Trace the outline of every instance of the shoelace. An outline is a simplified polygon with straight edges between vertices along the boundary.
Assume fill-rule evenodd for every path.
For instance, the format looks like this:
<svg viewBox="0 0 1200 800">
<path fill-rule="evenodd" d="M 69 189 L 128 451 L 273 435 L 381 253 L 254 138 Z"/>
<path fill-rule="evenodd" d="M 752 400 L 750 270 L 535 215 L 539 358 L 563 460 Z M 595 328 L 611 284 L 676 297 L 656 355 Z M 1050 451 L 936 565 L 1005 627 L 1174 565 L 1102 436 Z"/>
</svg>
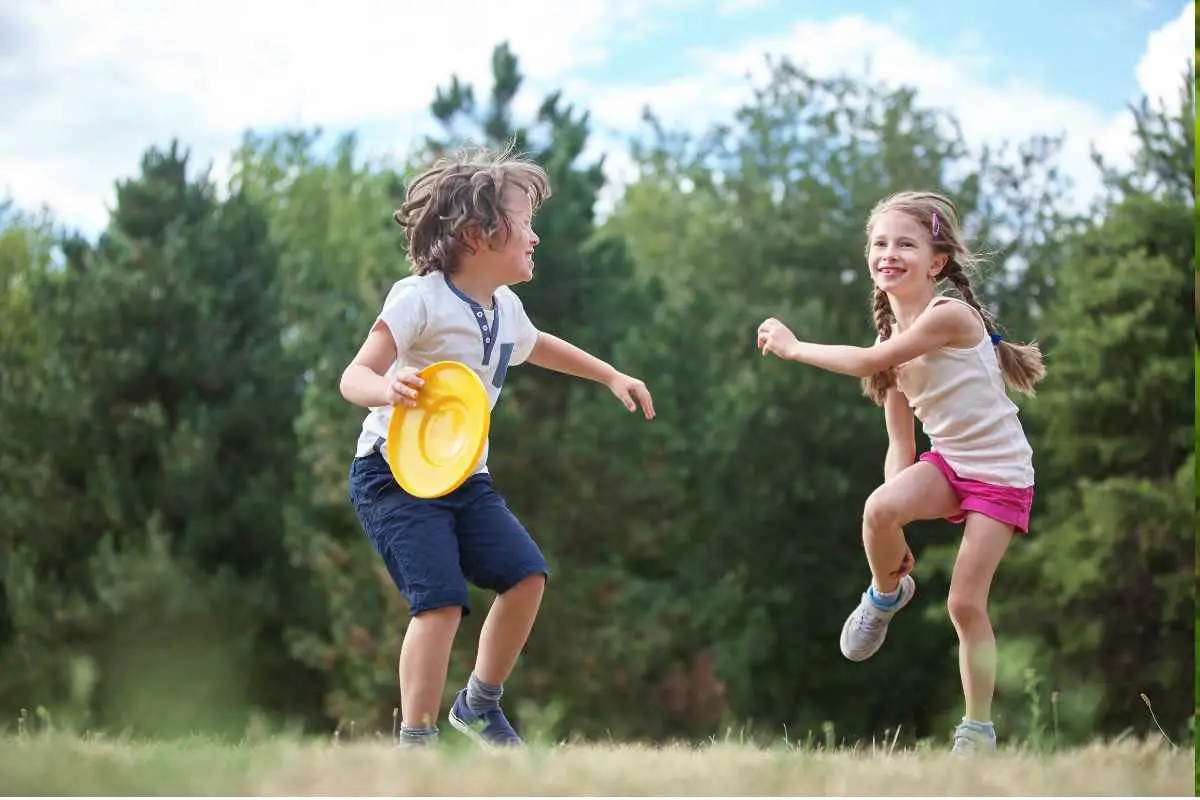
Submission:
<svg viewBox="0 0 1200 800">
<path fill-rule="evenodd" d="M 884 620 L 866 610 L 864 610 L 860 615 L 856 626 L 858 630 L 870 634 L 874 634 L 882 627 Z"/>
</svg>

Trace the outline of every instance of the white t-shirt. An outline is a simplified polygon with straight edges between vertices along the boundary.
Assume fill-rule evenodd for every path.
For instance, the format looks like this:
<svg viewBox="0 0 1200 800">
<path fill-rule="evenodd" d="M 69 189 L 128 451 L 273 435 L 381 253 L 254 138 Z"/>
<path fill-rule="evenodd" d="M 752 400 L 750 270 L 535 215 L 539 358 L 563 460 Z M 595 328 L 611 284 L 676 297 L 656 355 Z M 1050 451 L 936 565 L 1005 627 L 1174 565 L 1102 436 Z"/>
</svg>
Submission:
<svg viewBox="0 0 1200 800">
<path fill-rule="evenodd" d="M 421 369 L 435 362 L 447 360 L 459 361 L 476 372 L 487 391 L 491 408 L 495 408 L 509 367 L 526 362 L 536 343 L 539 333 L 526 313 L 519 297 L 509 287 L 500 287 L 494 294 L 492 308 L 485 308 L 458 290 L 444 273 L 437 271 L 421 276 L 410 276 L 396 282 L 389 292 L 377 319 L 389 328 L 397 349 L 397 359 L 386 373 L 389 378 L 406 365 Z M 369 454 L 377 441 L 386 438 L 392 411 L 392 406 L 371 407 L 363 422 L 356 449 L 357 457 Z M 475 472 L 485 472 L 489 447 L 485 448 Z M 386 447 L 380 450 L 386 456 Z"/>
</svg>

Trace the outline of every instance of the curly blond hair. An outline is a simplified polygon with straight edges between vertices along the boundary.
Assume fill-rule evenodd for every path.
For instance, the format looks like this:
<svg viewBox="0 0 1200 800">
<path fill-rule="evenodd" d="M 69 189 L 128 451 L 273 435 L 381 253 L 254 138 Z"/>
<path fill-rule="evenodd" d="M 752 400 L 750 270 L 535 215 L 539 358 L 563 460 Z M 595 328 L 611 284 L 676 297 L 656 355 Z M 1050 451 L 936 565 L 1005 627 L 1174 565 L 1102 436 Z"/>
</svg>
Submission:
<svg viewBox="0 0 1200 800">
<path fill-rule="evenodd" d="M 505 192 L 514 185 L 527 192 L 535 211 L 552 195 L 548 174 L 540 165 L 515 153 L 511 147 L 497 151 L 479 148 L 465 148 L 438 158 L 432 166 L 414 179 L 408 187 L 401 207 L 394 212 L 393 218 L 405 230 L 412 273 L 420 275 L 439 270 L 449 274 L 456 270 L 464 253 L 474 252 L 466 235 L 473 233 L 494 244 L 505 241 L 511 232 L 510 212 L 502 206 Z"/>
</svg>

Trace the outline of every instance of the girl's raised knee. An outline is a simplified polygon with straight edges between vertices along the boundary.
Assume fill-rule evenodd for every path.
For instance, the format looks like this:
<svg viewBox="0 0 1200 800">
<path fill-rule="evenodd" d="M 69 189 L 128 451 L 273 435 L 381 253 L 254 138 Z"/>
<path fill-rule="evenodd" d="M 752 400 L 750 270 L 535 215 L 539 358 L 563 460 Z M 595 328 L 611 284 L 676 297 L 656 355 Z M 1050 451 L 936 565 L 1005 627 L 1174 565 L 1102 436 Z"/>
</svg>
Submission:
<svg viewBox="0 0 1200 800">
<path fill-rule="evenodd" d="M 899 515 L 897 505 L 886 488 L 880 487 L 871 494 L 864 505 L 863 520 L 868 527 L 874 529 L 889 528 L 898 526 Z"/>
</svg>

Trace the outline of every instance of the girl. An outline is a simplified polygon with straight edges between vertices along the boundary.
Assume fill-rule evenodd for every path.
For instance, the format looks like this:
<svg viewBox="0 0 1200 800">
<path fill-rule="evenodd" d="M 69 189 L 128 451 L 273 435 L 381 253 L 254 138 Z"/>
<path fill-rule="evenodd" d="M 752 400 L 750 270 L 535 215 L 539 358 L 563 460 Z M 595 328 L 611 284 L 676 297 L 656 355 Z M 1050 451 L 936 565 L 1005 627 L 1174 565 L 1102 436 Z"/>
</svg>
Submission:
<svg viewBox="0 0 1200 800">
<path fill-rule="evenodd" d="M 841 630 L 841 651 L 851 661 L 866 661 L 882 647 L 891 618 L 913 598 L 913 559 L 901 527 L 913 521 L 943 518 L 966 523 L 949 590 L 948 609 L 960 641 L 959 660 L 966 712 L 954 735 L 954 753 L 994 752 L 997 740 L 991 718 L 996 666 L 995 639 L 986 608 L 992 577 L 1014 533 L 1027 534 L 1034 481 L 1031 449 L 1004 385 L 1029 395 L 1045 374 L 1038 346 L 1004 342 L 989 314 L 977 302 L 965 270 L 975 261 L 963 242 L 957 211 L 951 200 L 934 193 L 903 192 L 880 201 L 868 218 L 866 258 L 873 285 L 873 315 L 879 337 L 869 348 L 804 343 L 776 319 L 766 319 L 758 329 L 757 345 L 766 354 L 861 378 L 865 394 L 884 409 L 889 442 L 884 467 L 885 481 L 865 502 L 862 535 L 873 580 Z M 931 441 L 931 451 L 915 458 L 914 413 Z M 939 282 L 950 282 L 962 299 L 940 296 Z"/>
</svg>

